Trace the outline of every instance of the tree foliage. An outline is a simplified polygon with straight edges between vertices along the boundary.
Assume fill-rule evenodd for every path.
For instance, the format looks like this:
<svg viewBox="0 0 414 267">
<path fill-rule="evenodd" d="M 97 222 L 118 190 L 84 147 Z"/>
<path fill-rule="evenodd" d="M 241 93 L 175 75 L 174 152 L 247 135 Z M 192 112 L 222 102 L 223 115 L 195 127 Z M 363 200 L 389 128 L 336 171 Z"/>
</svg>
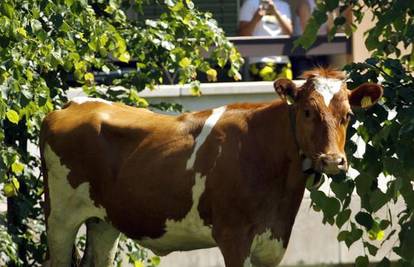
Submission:
<svg viewBox="0 0 414 267">
<path fill-rule="evenodd" d="M 330 185 L 334 197 L 329 197 L 321 191 L 312 191 L 311 196 L 315 207 L 324 213 L 324 221 L 341 229 L 337 240 L 345 242 L 348 247 L 358 241 L 362 242 L 366 254 L 356 259 L 356 266 L 368 266 L 368 255 L 376 255 L 379 247 L 396 237 L 399 241 L 391 243 L 392 249 L 400 258 L 397 266 L 414 266 L 414 193 L 413 189 L 414 183 L 414 78 L 413 74 L 414 66 L 414 6 L 412 1 L 398 0 L 342 0 L 320 1 L 306 29 L 303 37 L 297 41 L 297 45 L 308 47 L 314 42 L 317 31 L 322 23 L 326 21 L 327 13 L 339 8 L 340 16 L 335 19 L 335 26 L 329 34 L 331 38 L 338 28 L 343 28 L 349 35 L 360 24 L 364 16 L 370 16 L 375 23 L 365 34 L 365 46 L 373 55 L 364 62 L 353 63 L 344 67 L 349 76 L 349 85 L 351 89 L 364 82 L 381 82 L 384 88 L 384 95 L 381 103 L 366 111 L 362 110 L 356 111 L 356 122 L 348 131 L 348 139 L 347 153 L 352 165 L 360 174 L 354 179 L 343 176 L 332 177 Z M 354 156 L 358 146 L 350 138 L 355 135 L 359 136 L 365 142 L 366 148 L 363 157 Z M 351 216 L 350 203 L 353 192 L 357 193 L 361 200 L 360 212 Z M 391 207 L 398 201 L 402 201 L 404 208 L 398 215 L 398 221 L 393 220 Z M 346 25 L 343 11 L 352 9 L 354 20 L 352 25 Z M 378 255 L 384 257 L 378 266 L 391 266 L 387 255 Z M 382 175 L 388 178 L 385 188 L 380 188 L 379 181 Z"/>
<path fill-rule="evenodd" d="M 8 214 L 0 214 L 0 265 L 15 266 L 27 266 L 38 265 L 43 261 L 46 249 L 44 220 L 42 216 L 42 180 L 39 171 L 39 156 L 36 148 L 40 124 L 45 115 L 52 110 L 61 107 L 67 100 L 67 90 L 72 83 L 82 84 L 85 94 L 94 96 L 98 95 L 109 100 L 122 101 L 135 106 L 148 106 L 147 102 L 138 96 L 139 91 L 162 83 L 165 78 L 176 79 L 181 83 L 192 83 L 194 94 L 198 93 L 197 74 L 204 71 L 213 81 L 217 72 L 211 67 L 229 65 L 229 75 L 236 79 L 240 77 L 238 69 L 242 61 L 239 55 L 210 14 L 197 11 L 190 0 L 141 1 L 115 0 L 1 0 L 0 5 L 0 78 L 0 183 L 3 187 L 0 202 L 7 198 Z M 117 85 L 124 85 L 125 89 L 113 90 L 111 86 L 102 91 L 95 86 L 94 71 L 110 72 L 118 69 L 120 64 L 132 63 L 132 71 L 113 81 Z M 157 265 L 157 257 L 145 263 L 146 255 L 128 240 L 120 246 L 130 252 L 130 260 L 138 265 L 140 260 L 148 266 Z M 165 11 L 157 20 L 143 20 L 143 4 L 157 4 Z M 128 17 L 128 12 L 136 12 L 138 19 Z M 209 53 L 210 59 L 204 58 Z"/>
</svg>

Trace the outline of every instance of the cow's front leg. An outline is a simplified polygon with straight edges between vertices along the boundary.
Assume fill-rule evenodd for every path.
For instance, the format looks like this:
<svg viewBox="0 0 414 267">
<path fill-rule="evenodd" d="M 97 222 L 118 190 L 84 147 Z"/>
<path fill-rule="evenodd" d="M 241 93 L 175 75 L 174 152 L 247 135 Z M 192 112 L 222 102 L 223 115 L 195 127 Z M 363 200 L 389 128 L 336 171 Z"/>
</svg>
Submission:
<svg viewBox="0 0 414 267">
<path fill-rule="evenodd" d="M 220 231 L 219 233 L 215 233 L 215 238 L 219 248 L 224 258 L 225 264 L 226 267 L 249 267 L 252 265 L 245 265 L 251 261 L 249 261 L 250 249 L 250 243 L 249 238 L 246 231 L 229 228 Z"/>
</svg>

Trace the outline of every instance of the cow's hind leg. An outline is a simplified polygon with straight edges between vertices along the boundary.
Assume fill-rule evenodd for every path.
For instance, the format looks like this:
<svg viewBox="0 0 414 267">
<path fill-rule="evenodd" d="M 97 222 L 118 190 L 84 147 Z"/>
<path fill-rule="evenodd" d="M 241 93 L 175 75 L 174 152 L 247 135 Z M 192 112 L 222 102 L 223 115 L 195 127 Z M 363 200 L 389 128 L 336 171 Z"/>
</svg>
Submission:
<svg viewBox="0 0 414 267">
<path fill-rule="evenodd" d="M 94 218 L 88 220 L 86 224 L 87 226 L 87 243 L 84 256 L 82 260 L 81 266 L 109 267 L 113 265 L 115 255 L 118 243 L 120 232 L 108 223 L 104 221 L 99 219 Z"/>
<path fill-rule="evenodd" d="M 50 258 L 48 266 L 55 267 L 68 267 L 72 265 L 73 246 L 80 224 L 76 224 L 68 222 L 63 219 L 55 218 L 53 216 L 49 216 L 48 221 L 48 230 L 47 228 L 48 244 Z"/>
<path fill-rule="evenodd" d="M 49 256 L 49 261 L 45 264 L 52 267 L 70 267 L 72 263 L 72 254 L 77 232 L 81 224 L 90 217 L 95 217 L 104 218 L 107 212 L 101 207 L 97 207 L 90 196 L 90 184 L 86 181 L 78 185 L 74 186 L 70 183 L 70 180 L 78 181 L 81 179 L 69 178 L 71 171 L 61 160 L 48 144 L 46 144 L 43 153 L 44 160 L 42 168 L 45 175 L 45 207 Z"/>
</svg>

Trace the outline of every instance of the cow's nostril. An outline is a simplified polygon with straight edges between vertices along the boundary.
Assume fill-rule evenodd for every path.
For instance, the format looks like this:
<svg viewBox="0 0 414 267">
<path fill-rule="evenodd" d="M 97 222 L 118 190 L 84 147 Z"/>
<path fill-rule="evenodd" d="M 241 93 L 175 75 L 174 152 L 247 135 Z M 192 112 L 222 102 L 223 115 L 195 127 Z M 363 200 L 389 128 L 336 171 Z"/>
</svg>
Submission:
<svg viewBox="0 0 414 267">
<path fill-rule="evenodd" d="M 339 165 L 341 166 L 345 165 L 346 161 L 345 162 L 345 158 L 341 157 L 339 161 Z"/>
</svg>

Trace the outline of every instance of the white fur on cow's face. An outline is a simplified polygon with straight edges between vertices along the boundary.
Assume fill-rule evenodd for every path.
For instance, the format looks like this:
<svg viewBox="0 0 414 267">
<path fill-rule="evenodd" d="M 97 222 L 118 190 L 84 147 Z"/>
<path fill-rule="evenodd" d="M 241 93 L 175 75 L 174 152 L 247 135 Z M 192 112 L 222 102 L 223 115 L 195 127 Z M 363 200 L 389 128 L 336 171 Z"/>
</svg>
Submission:
<svg viewBox="0 0 414 267">
<path fill-rule="evenodd" d="M 195 161 L 197 152 L 205 141 L 218 121 L 225 111 L 227 106 L 223 106 L 215 109 L 213 109 L 212 113 L 207 119 L 200 133 L 196 138 L 195 141 L 195 145 L 192 153 L 186 164 L 186 169 L 189 170 L 193 168 Z"/>
<path fill-rule="evenodd" d="M 320 94 L 321 94 L 327 107 L 330 103 L 335 94 L 339 92 L 343 83 L 342 80 L 330 78 L 320 77 L 318 77 L 313 80 L 315 88 L 316 91 Z"/>
<path fill-rule="evenodd" d="M 285 252 L 282 240 L 272 238 L 272 233 L 270 229 L 268 229 L 264 232 L 256 235 L 253 240 L 250 249 L 250 255 L 245 259 L 243 267 L 260 266 L 268 266 L 270 267 L 277 266 L 281 260 Z"/>
<path fill-rule="evenodd" d="M 103 99 L 97 98 L 93 98 L 82 96 L 77 96 L 79 97 L 74 97 L 71 101 L 78 104 L 82 104 L 88 102 L 98 102 L 107 104 L 112 105 L 112 102 Z"/>
<path fill-rule="evenodd" d="M 79 226 L 88 218 L 95 217 L 102 219 L 106 218 L 106 210 L 101 207 L 96 207 L 93 201 L 90 197 L 90 184 L 85 182 L 73 189 L 68 180 L 69 169 L 62 163 L 60 159 L 48 144 L 46 143 L 43 154 L 47 170 L 50 205 L 50 213 L 47 219 L 48 227 L 47 231 L 48 235 L 48 243 L 54 267 L 55 266 L 70 266 L 72 247 Z"/>
<path fill-rule="evenodd" d="M 192 198 L 193 202 L 190 210 L 182 220 L 176 221 L 169 219 L 166 222 L 165 233 L 161 238 L 156 239 L 145 238 L 137 242 L 152 250 L 157 254 L 163 255 L 176 250 L 189 250 L 217 246 L 212 236 L 212 227 L 205 225 L 199 214 L 198 209 L 200 198 L 202 194 L 205 190 L 206 176 L 202 176 L 200 173 L 196 173 L 195 179 L 195 183 L 192 189 Z"/>
</svg>

